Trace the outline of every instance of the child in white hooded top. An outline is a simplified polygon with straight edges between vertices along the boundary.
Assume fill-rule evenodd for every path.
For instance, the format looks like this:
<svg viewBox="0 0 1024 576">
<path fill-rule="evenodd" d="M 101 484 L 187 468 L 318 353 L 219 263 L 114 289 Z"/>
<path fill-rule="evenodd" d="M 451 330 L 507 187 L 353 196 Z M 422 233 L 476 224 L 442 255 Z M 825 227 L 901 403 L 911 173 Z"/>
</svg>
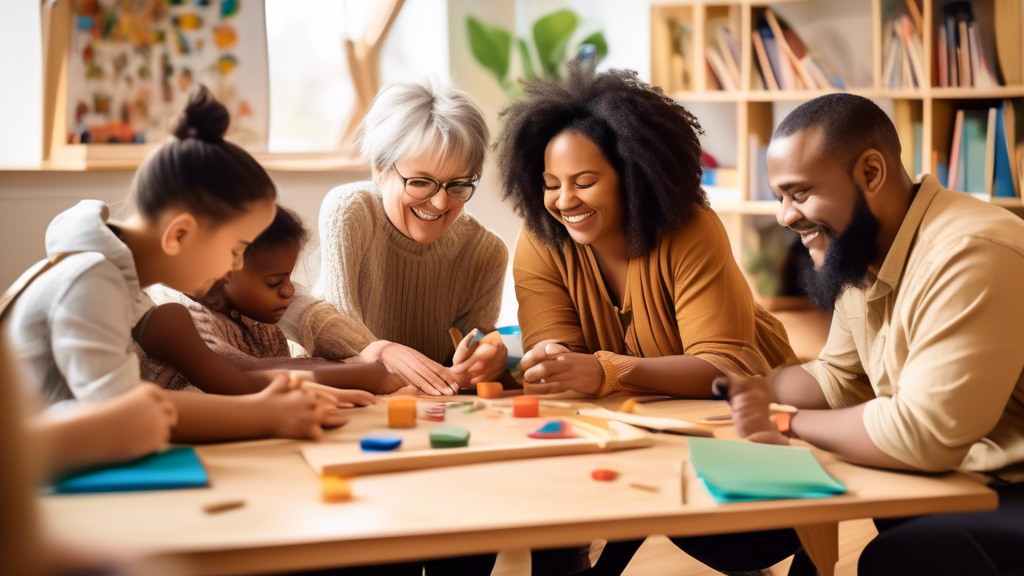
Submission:
<svg viewBox="0 0 1024 576">
<path fill-rule="evenodd" d="M 3 327 L 17 361 L 28 367 L 48 404 L 71 399 L 86 402 L 101 402 L 131 390 L 140 383 L 139 361 L 131 346 L 133 327 L 153 304 L 141 289 L 151 284 L 161 284 L 196 295 L 230 270 L 241 268 L 243 250 L 274 220 L 276 191 L 268 175 L 248 153 L 223 139 L 229 121 L 228 112 L 204 87 L 198 87 L 178 120 L 173 139 L 151 154 L 136 173 L 130 198 L 134 211 L 125 221 L 109 222 L 109 209 L 100 201 L 86 200 L 56 217 L 46 232 L 47 257 L 66 254 L 65 258 L 31 282 L 9 309 Z M 233 397 L 180 393 L 169 394 L 179 414 L 171 439 L 182 442 L 275 436 L 319 439 L 323 426 L 344 423 L 331 396 L 291 384 L 285 376 L 280 376 L 259 393 Z"/>
</svg>

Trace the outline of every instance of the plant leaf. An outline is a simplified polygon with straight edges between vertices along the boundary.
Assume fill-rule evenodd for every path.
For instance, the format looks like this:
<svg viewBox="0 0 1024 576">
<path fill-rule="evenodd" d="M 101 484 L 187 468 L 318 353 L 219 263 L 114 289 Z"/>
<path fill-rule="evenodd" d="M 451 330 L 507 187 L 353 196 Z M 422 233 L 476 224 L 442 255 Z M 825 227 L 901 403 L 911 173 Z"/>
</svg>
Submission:
<svg viewBox="0 0 1024 576">
<path fill-rule="evenodd" d="M 580 44 L 580 47 L 588 44 L 593 45 L 596 50 L 596 54 L 595 63 L 599 63 L 608 55 L 608 46 L 602 31 L 598 31 L 584 39 Z"/>
<path fill-rule="evenodd" d="M 533 30 L 534 40 L 542 70 L 546 76 L 555 80 L 560 80 L 559 68 L 565 59 L 566 46 L 569 39 L 578 24 L 578 18 L 572 11 L 565 9 L 550 14 L 539 19 L 534 25 Z"/>
<path fill-rule="evenodd" d="M 469 15 L 466 20 L 466 25 L 471 52 L 477 61 L 494 75 L 500 84 L 504 82 L 508 73 L 511 57 L 512 36 L 509 31 L 499 27 L 488 25 Z"/>
<path fill-rule="evenodd" d="M 522 66 L 522 76 L 524 80 L 531 80 L 537 77 L 533 64 L 531 55 L 527 44 L 522 38 L 518 39 L 518 44 Z"/>
</svg>

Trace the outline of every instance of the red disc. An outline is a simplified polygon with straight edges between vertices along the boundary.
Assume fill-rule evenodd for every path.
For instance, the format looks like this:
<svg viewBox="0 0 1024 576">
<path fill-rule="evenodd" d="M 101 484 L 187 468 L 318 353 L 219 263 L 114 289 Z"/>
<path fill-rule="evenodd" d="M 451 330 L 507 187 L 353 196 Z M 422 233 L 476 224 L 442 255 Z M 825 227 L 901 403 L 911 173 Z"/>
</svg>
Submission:
<svg viewBox="0 0 1024 576">
<path fill-rule="evenodd" d="M 612 481 L 616 479 L 618 475 L 616 471 L 605 469 L 596 469 L 591 472 L 592 479 L 599 481 Z"/>
</svg>

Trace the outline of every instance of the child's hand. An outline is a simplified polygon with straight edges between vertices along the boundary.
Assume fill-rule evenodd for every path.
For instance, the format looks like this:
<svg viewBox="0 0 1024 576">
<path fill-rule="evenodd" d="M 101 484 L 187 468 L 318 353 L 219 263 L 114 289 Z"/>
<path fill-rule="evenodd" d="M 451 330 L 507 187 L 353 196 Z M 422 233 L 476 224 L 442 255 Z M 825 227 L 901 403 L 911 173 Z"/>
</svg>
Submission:
<svg viewBox="0 0 1024 576">
<path fill-rule="evenodd" d="M 507 356 L 507 350 L 499 335 L 495 332 L 490 333 L 477 343 L 471 350 L 469 345 L 477 330 L 473 329 L 457 346 L 453 359 L 453 365 L 451 372 L 458 380 L 461 388 L 472 388 L 482 381 L 498 381 L 506 369 L 505 361 Z"/>
<path fill-rule="evenodd" d="M 278 377 L 265 389 L 256 395 L 255 401 L 270 429 L 269 436 L 284 438 L 321 440 L 323 436 L 323 426 L 339 426 L 347 422 L 347 418 L 336 412 L 337 404 L 319 392 L 307 389 L 297 382 L 284 375 Z"/>
<path fill-rule="evenodd" d="M 306 381 L 302 383 L 302 388 L 314 391 L 333 400 L 338 408 L 352 408 L 358 406 L 365 406 L 377 403 L 376 397 L 371 393 L 363 390 L 347 389 L 341 389 L 312 382 Z"/>
<path fill-rule="evenodd" d="M 109 433 L 112 460 L 126 460 L 140 457 L 155 451 L 169 442 L 171 430 L 177 423 L 177 409 L 170 400 L 166 391 L 152 383 L 142 383 L 130 391 L 96 406 L 95 420 Z"/>
</svg>

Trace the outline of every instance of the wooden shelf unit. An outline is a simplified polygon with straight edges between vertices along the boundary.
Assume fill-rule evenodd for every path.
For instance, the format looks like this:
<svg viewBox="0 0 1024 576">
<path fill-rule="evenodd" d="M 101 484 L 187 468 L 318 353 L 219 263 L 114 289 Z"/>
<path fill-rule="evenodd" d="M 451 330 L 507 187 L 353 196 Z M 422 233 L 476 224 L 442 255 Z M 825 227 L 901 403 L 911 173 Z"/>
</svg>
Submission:
<svg viewBox="0 0 1024 576">
<path fill-rule="evenodd" d="M 736 107 L 737 129 L 736 139 L 738 182 L 741 201 L 716 203 L 715 208 L 722 214 L 759 215 L 774 214 L 775 202 L 752 200 L 750 185 L 751 163 L 749 137 L 754 134 L 765 146 L 769 142 L 775 122 L 772 106 L 774 102 L 801 102 L 839 90 L 811 91 L 779 91 L 753 90 L 754 54 L 749 32 L 765 7 L 782 4 L 811 3 L 817 0 L 741 0 L 729 2 L 718 0 L 690 0 L 681 2 L 658 3 L 651 6 L 651 81 L 680 102 L 710 102 L 733 103 Z M 1002 86 L 991 88 L 950 88 L 932 87 L 930 76 L 936 18 L 932 14 L 940 13 L 947 0 L 917 0 L 924 22 L 923 38 L 927 81 L 924 87 L 914 90 L 891 90 L 883 87 L 883 28 L 889 14 L 883 12 L 883 0 L 851 0 L 862 4 L 872 15 L 872 86 L 853 87 L 843 91 L 878 100 L 892 100 L 895 108 L 895 121 L 904 149 L 903 159 L 907 170 L 913 174 L 914 151 L 913 123 L 920 120 L 922 127 L 921 172 L 933 172 L 932 151 L 948 152 L 954 115 L 957 108 L 996 105 L 1002 99 L 1024 97 L 1024 85 Z M 667 23 L 669 18 L 692 23 L 693 60 L 699 64 L 705 62 L 706 24 L 709 18 L 737 14 L 740 23 L 741 73 L 741 89 L 736 91 L 693 89 L 707 84 L 710 71 L 704 64 L 695 66 L 693 86 L 681 87 L 681 82 L 671 78 L 671 31 Z M 990 201 L 1006 208 L 1019 208 L 1023 206 L 1020 199 L 998 198 Z M 978 0 L 984 2 L 1007 1 L 1021 4 L 1024 0 Z M 1024 51 L 1024 35 L 1020 35 L 1020 49 Z M 982 30 L 982 34 L 993 35 L 995 30 Z M 1024 68 L 1017 75 L 1024 77 Z"/>
<path fill-rule="evenodd" d="M 815 358 L 824 345 L 829 329 L 830 315 L 813 308 L 806 298 L 763 297 L 759 295 L 756 281 L 744 265 L 744 244 L 756 250 L 760 245 L 751 220 L 775 217 L 779 206 L 777 201 L 753 199 L 750 187 L 752 164 L 749 142 L 751 134 L 767 147 L 775 125 L 773 104 L 777 102 L 802 102 L 837 90 L 809 91 L 761 91 L 752 89 L 755 58 L 750 33 L 765 7 L 819 0 L 690 0 L 684 2 L 658 3 L 651 6 L 651 81 L 680 102 L 722 103 L 735 105 L 738 192 L 729 196 L 740 200 L 718 201 L 712 196 L 711 206 L 719 215 L 729 234 L 734 256 L 743 269 L 756 300 L 783 322 L 793 345 L 803 359 Z M 930 76 L 922 89 L 891 90 L 883 86 L 883 26 L 888 15 L 883 13 L 883 0 L 851 0 L 870 10 L 872 27 L 871 85 L 853 87 L 844 91 L 876 100 L 892 100 L 895 123 L 904 149 L 903 162 L 909 172 L 914 175 L 913 122 L 922 122 L 922 172 L 932 172 L 931 157 L 933 150 L 948 153 L 955 112 L 957 108 L 993 105 L 1006 98 L 1024 97 L 1024 85 L 1004 86 L 989 89 L 931 87 Z M 730 15 L 740 22 L 740 89 L 736 91 L 707 90 L 709 69 L 705 62 L 706 25 L 709 17 Z M 693 44 L 691 53 L 696 64 L 691 85 L 686 86 L 671 77 L 672 32 L 666 21 L 670 18 L 691 23 Z M 934 26 L 933 7 L 940 9 L 948 0 L 917 0 L 924 21 L 925 72 L 930 75 Z M 1024 217 L 1024 205 L 1019 198 L 991 198 L 991 202 Z M 1023 0 L 986 0 L 990 2 L 1010 1 L 1020 4 Z M 993 30 L 981 30 L 985 34 L 992 34 Z M 849 34 L 863 34 L 859 29 Z M 1024 77 L 1024 68 L 1017 76 Z M 1024 39 L 1019 46 L 1024 51 Z"/>
</svg>

